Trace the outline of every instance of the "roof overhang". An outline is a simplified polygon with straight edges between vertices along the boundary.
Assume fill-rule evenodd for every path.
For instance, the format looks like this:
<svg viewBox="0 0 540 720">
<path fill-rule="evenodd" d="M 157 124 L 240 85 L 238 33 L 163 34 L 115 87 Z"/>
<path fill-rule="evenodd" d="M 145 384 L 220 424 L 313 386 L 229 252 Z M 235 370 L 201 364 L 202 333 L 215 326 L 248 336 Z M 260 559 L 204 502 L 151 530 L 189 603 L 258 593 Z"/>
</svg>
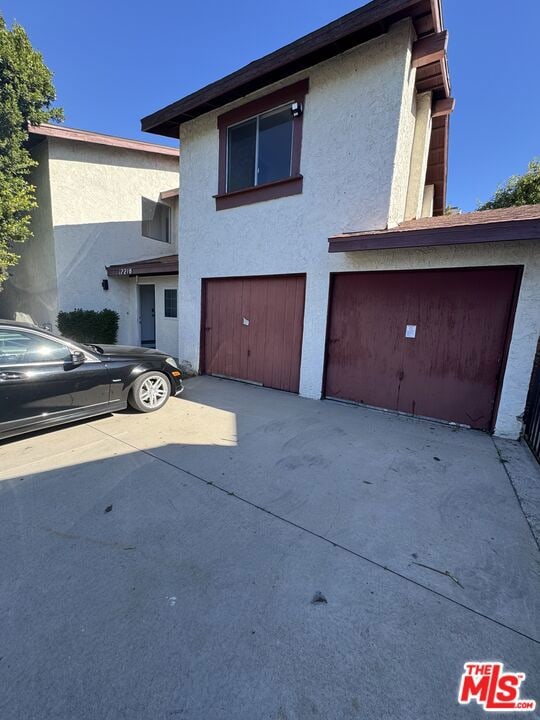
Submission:
<svg viewBox="0 0 540 720">
<path fill-rule="evenodd" d="M 440 0 L 374 0 L 366 5 L 274 52 L 142 119 L 141 126 L 143 131 L 178 138 L 179 125 L 310 67 L 385 33 L 393 23 L 407 17 L 412 18 L 417 36 L 416 61 L 422 56 L 430 60 L 417 70 L 423 75 L 424 87 L 432 90 L 438 95 L 448 96 L 449 90 L 445 51 L 441 54 L 435 39 L 422 48 L 418 43 L 428 36 L 442 33 L 443 27 Z"/>
<path fill-rule="evenodd" d="M 44 124 L 37 126 L 30 126 L 28 130 L 29 134 L 29 145 L 31 146 L 45 138 L 50 137 L 59 139 L 89 143 L 138 151 L 175 157 L 179 157 L 179 149 L 154 143 L 134 140 L 62 126 L 49 124 Z"/>
<path fill-rule="evenodd" d="M 179 194 L 179 188 L 175 188 L 173 189 L 172 189 L 160 192 L 159 200 L 170 200 L 176 198 L 178 198 Z"/>
<path fill-rule="evenodd" d="M 527 213 L 532 217 L 519 217 L 520 208 L 513 208 L 516 212 L 517 218 L 507 218 L 509 212 L 493 211 L 479 211 L 462 215 L 432 218 L 431 227 L 428 219 L 405 223 L 393 229 L 337 235 L 329 238 L 329 253 L 390 249 L 416 248 L 425 247 L 529 240 L 540 240 L 540 205 L 538 206 L 527 206 L 526 211 L 536 207 L 536 218 L 533 211 Z M 445 220 L 445 224 L 437 224 L 437 220 Z M 452 225 L 452 217 L 456 219 Z"/>
<path fill-rule="evenodd" d="M 147 276 L 170 275 L 178 275 L 178 255 L 171 255 L 154 258 L 128 263 L 112 265 L 106 267 L 108 277 L 128 277 Z"/>
<path fill-rule="evenodd" d="M 447 55 L 448 32 L 443 30 L 419 39 L 413 44 L 412 63 L 416 70 L 416 89 L 418 93 L 432 92 L 432 128 L 425 184 L 434 186 L 433 214 L 437 216 L 445 214 L 446 201 L 449 135 L 449 120 L 455 104 L 454 99 L 450 97 L 450 86 Z"/>
</svg>

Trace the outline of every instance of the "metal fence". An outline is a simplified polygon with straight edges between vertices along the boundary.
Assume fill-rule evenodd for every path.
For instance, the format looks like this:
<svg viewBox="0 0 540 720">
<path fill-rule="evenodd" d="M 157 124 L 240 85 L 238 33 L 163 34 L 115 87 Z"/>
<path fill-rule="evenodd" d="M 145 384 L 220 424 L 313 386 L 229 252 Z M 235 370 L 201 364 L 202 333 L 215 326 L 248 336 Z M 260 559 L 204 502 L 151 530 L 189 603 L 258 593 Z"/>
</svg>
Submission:
<svg viewBox="0 0 540 720">
<path fill-rule="evenodd" d="M 531 378 L 531 382 L 528 396 L 524 420 L 524 438 L 528 444 L 536 458 L 540 463 L 540 339 L 539 341 L 535 361 Z"/>
</svg>

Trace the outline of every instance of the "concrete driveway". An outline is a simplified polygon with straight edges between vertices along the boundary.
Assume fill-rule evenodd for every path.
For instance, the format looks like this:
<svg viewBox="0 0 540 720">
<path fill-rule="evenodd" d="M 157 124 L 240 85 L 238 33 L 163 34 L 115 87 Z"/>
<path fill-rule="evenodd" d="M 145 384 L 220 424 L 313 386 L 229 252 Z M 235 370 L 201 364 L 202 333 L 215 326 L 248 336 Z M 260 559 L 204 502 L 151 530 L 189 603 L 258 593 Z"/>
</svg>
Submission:
<svg viewBox="0 0 540 720">
<path fill-rule="evenodd" d="M 540 554 L 493 440 L 481 433 L 330 402 L 309 401 L 284 393 L 212 378 L 188 380 L 184 398 L 171 400 L 163 411 L 149 415 L 124 413 L 0 444 L 0 717 L 4 720 L 158 720 L 177 717 L 198 720 L 284 720 L 360 718 L 480 718 L 485 713 L 478 705 L 458 706 L 456 693 L 465 661 L 501 660 L 512 670 L 528 673 L 521 697 L 540 699 Z M 526 464 L 525 450 L 512 443 L 512 452 Z"/>
</svg>

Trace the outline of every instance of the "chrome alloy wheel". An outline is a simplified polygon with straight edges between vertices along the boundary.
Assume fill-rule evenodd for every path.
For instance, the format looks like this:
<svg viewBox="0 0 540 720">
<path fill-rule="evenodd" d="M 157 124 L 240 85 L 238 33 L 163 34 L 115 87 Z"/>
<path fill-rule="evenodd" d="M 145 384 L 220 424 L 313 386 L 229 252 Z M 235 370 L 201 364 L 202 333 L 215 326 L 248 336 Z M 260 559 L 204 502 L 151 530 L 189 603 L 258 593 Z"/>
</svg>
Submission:
<svg viewBox="0 0 540 720">
<path fill-rule="evenodd" d="M 168 388 L 166 379 L 157 375 L 150 375 L 145 379 L 140 388 L 139 393 L 139 400 L 146 407 L 154 409 L 162 405 L 166 400 L 168 396 Z"/>
</svg>

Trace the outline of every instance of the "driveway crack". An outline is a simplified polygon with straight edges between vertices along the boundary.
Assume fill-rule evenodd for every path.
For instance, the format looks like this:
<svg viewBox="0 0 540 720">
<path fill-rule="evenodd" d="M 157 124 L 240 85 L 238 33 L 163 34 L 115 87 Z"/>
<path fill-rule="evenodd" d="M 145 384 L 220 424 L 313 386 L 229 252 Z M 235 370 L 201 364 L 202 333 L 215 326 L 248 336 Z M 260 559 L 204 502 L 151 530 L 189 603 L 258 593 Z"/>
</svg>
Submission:
<svg viewBox="0 0 540 720">
<path fill-rule="evenodd" d="M 540 539 L 534 529 L 528 514 L 524 507 L 522 498 L 515 483 L 511 473 L 507 466 L 508 461 L 503 455 L 493 436 L 490 436 L 500 461 L 503 466 L 506 475 L 511 486 L 521 511 L 527 523 L 529 530 L 538 549 L 540 552 Z"/>
<path fill-rule="evenodd" d="M 149 450 L 139 448 L 125 440 L 115 436 L 90 423 L 91 427 L 98 432 L 154 459 L 174 469 L 182 472 L 227 496 L 231 497 L 235 500 L 243 503 L 309 535 L 316 538 L 396 577 L 428 592 L 489 622 L 493 623 L 526 639 L 540 645 L 540 639 L 535 638 L 530 635 L 465 604 L 406 575 L 358 552 L 278 514 L 230 490 L 193 472 L 160 457 Z"/>
</svg>

